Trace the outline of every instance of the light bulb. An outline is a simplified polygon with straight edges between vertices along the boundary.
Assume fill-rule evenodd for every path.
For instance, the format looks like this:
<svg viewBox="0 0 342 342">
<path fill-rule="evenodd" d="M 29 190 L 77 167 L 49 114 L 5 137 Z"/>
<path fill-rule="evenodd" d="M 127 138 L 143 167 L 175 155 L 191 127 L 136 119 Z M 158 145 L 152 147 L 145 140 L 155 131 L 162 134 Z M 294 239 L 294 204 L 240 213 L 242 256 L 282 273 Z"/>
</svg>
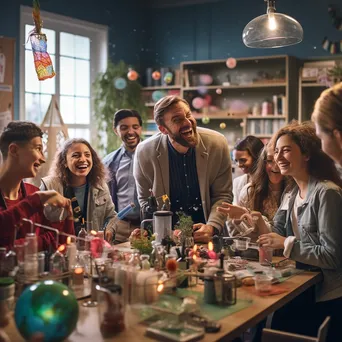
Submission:
<svg viewBox="0 0 342 342">
<path fill-rule="evenodd" d="M 270 30 L 273 31 L 277 28 L 277 23 L 275 18 L 274 13 L 269 13 L 268 16 L 268 25 Z"/>
</svg>

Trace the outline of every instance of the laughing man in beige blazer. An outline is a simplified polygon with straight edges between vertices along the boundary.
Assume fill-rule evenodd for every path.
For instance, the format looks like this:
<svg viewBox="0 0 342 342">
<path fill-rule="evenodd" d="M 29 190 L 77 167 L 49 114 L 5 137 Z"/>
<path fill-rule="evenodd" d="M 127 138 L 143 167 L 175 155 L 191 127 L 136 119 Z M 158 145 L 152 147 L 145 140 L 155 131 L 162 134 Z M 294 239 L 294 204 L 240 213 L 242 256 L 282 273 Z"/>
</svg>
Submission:
<svg viewBox="0 0 342 342">
<path fill-rule="evenodd" d="M 192 115 L 189 104 L 183 99 L 177 96 L 166 96 L 156 103 L 154 109 L 154 117 L 160 132 L 138 145 L 135 155 L 134 168 L 134 175 L 136 180 L 138 197 L 142 210 L 146 207 L 151 188 L 157 198 L 167 193 L 170 200 L 170 208 L 173 212 L 182 211 L 191 216 L 194 222 L 194 237 L 196 242 L 207 242 L 213 234 L 221 232 L 226 218 L 215 210 L 223 201 L 231 203 L 233 198 L 232 193 L 232 178 L 230 156 L 227 141 L 223 135 L 215 131 L 203 128 L 197 128 L 196 121 Z"/>
</svg>

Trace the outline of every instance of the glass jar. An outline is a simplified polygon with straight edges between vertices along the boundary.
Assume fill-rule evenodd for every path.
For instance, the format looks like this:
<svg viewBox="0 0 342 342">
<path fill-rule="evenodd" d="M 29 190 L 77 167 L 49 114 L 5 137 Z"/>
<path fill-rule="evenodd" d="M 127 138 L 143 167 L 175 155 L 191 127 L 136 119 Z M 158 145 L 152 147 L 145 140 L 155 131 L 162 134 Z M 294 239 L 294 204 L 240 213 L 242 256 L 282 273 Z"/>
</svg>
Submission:
<svg viewBox="0 0 342 342">
<path fill-rule="evenodd" d="M 122 300 L 122 290 L 121 286 L 117 285 L 112 285 L 105 288 L 98 285 L 96 287 L 97 292 L 98 312 L 99 312 L 100 328 L 101 333 L 104 338 L 109 338 L 125 330 L 125 315 L 124 306 Z"/>
<path fill-rule="evenodd" d="M 144 270 L 150 270 L 150 268 L 151 266 L 149 261 L 150 257 L 149 255 L 145 254 L 144 254 L 140 256 L 141 264 L 141 269 Z"/>
</svg>

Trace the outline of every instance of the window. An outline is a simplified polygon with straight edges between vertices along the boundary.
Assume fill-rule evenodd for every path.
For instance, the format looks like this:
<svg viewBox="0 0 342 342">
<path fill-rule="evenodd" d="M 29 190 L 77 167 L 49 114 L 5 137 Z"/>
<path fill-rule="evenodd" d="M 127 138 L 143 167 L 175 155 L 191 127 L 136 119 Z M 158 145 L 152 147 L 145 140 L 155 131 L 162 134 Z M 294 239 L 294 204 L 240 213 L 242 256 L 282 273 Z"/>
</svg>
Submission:
<svg viewBox="0 0 342 342">
<path fill-rule="evenodd" d="M 105 70 L 107 62 L 107 27 L 49 13 L 42 11 L 43 25 L 43 32 L 47 37 L 47 48 L 53 64 L 56 74 L 55 78 L 39 81 L 35 71 L 32 51 L 30 42 L 26 43 L 29 32 L 34 28 L 32 24 L 32 8 L 21 6 L 21 44 L 20 59 L 21 73 L 20 92 L 20 119 L 29 120 L 39 124 L 41 123 L 50 103 L 52 94 L 56 94 L 64 122 L 68 125 L 70 138 L 77 137 L 82 137 L 90 141 L 97 135 L 92 130 L 92 84 L 98 73 Z"/>
</svg>

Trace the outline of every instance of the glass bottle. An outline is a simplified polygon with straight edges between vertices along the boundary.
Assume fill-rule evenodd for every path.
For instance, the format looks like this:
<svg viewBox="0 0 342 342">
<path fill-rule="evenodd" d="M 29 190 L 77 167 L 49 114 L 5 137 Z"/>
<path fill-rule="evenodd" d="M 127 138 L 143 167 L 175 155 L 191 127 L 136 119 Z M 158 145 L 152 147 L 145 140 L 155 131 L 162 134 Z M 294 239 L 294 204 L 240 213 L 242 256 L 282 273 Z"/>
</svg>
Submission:
<svg viewBox="0 0 342 342">
<path fill-rule="evenodd" d="M 140 256 L 141 264 L 142 271 L 143 270 L 150 270 L 150 266 L 151 266 L 149 261 L 150 257 L 149 255 L 145 254 L 144 254 Z"/>
<path fill-rule="evenodd" d="M 6 252 L 6 248 L 2 247 L 0 247 L 0 277 L 5 277 L 6 275 L 5 268 Z"/>
<path fill-rule="evenodd" d="M 38 245 L 37 236 L 33 233 L 27 233 L 25 239 L 25 248 L 24 271 L 26 276 L 29 277 L 37 277 L 38 275 Z"/>
<path fill-rule="evenodd" d="M 77 248 L 79 251 L 83 251 L 86 250 L 86 241 L 88 234 L 86 230 L 84 225 L 82 224 L 81 228 L 78 234 L 77 244 Z"/>
</svg>

